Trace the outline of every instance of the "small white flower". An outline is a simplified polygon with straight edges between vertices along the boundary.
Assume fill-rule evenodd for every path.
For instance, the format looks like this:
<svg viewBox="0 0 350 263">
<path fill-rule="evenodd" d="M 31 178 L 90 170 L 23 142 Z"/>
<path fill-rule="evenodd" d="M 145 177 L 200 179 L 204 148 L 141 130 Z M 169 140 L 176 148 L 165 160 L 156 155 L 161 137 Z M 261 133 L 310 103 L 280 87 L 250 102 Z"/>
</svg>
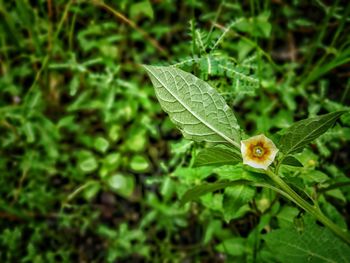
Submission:
<svg viewBox="0 0 350 263">
<path fill-rule="evenodd" d="M 241 141 L 241 152 L 243 160 L 243 163 L 255 168 L 259 168 L 267 170 L 268 166 L 273 162 L 279 150 L 277 148 L 273 142 L 263 134 L 259 134 L 261 135 L 254 136 L 248 139 Z"/>
</svg>

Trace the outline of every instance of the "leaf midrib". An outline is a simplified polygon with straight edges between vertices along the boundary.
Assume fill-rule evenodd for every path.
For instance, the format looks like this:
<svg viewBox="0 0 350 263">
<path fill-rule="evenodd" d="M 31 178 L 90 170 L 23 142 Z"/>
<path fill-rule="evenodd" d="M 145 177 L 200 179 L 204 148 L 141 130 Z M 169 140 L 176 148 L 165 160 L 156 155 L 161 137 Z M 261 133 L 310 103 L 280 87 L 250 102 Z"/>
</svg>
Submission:
<svg viewBox="0 0 350 263">
<path fill-rule="evenodd" d="M 145 67 L 153 76 L 153 77 L 157 79 L 161 84 L 177 101 L 186 109 L 196 118 L 202 123 L 210 129 L 216 133 L 224 139 L 239 149 L 240 148 L 239 144 L 228 137 L 227 136 L 216 129 L 211 125 L 203 120 L 203 119 L 194 112 L 185 104 L 174 94 L 168 89 L 164 83 L 147 67 Z M 161 70 L 163 74 L 164 74 L 164 71 Z"/>
</svg>

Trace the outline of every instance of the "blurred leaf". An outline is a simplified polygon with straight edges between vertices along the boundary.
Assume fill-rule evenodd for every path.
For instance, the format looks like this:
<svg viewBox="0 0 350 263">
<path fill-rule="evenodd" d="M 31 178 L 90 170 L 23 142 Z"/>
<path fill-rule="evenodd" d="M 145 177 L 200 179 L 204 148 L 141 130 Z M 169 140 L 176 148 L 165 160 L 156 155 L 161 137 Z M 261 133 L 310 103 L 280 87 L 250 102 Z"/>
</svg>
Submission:
<svg viewBox="0 0 350 263">
<path fill-rule="evenodd" d="M 95 183 L 89 184 L 89 186 L 85 188 L 83 194 L 86 199 L 89 200 L 93 199 L 97 194 L 100 190 L 101 189 L 101 185 L 97 182 L 93 182 Z"/>
<path fill-rule="evenodd" d="M 235 237 L 233 238 L 227 239 L 222 242 L 218 245 L 216 247 L 217 250 L 222 253 L 226 253 L 232 256 L 240 256 L 244 254 L 245 253 L 246 245 L 246 240 L 243 238 L 239 237 Z"/>
<path fill-rule="evenodd" d="M 299 167 L 303 167 L 303 165 L 299 160 L 292 156 L 287 156 L 283 159 L 282 164 L 292 166 Z"/>
<path fill-rule="evenodd" d="M 173 174 L 174 176 L 179 178 L 180 180 L 186 184 L 195 184 L 211 175 L 213 171 L 213 167 L 209 166 L 205 166 L 201 167 L 194 168 L 186 167 L 177 167 Z"/>
<path fill-rule="evenodd" d="M 87 158 L 80 161 L 79 166 L 82 170 L 82 171 L 87 172 L 91 172 L 97 169 L 98 165 L 96 159 L 92 156 L 87 157 Z"/>
<path fill-rule="evenodd" d="M 347 199 L 346 198 L 340 189 L 333 189 L 326 191 L 326 193 L 325 194 L 329 196 L 333 197 L 345 203 L 347 202 Z M 350 185 L 349 181 L 348 183 L 347 181 L 348 185 Z M 339 186 L 341 186 L 340 184 Z"/>
<path fill-rule="evenodd" d="M 280 228 L 290 227 L 293 223 L 295 218 L 299 213 L 299 211 L 296 207 L 284 206 L 281 210 L 277 215 L 276 217 L 277 217 L 278 224 Z"/>
<path fill-rule="evenodd" d="M 150 165 L 147 159 L 144 157 L 140 155 L 134 155 L 130 162 L 130 168 L 133 170 L 137 172 L 144 172 L 148 170 L 150 166 Z"/>
<path fill-rule="evenodd" d="M 320 171 L 316 170 L 312 170 L 308 171 L 302 172 L 301 176 L 304 181 L 308 183 L 321 183 L 327 181 L 329 178 L 326 174 Z"/>
<path fill-rule="evenodd" d="M 74 76 L 69 84 L 69 95 L 71 96 L 75 96 L 77 94 L 79 86 L 79 78 L 80 77 L 76 76 L 75 77 Z"/>
<path fill-rule="evenodd" d="M 116 167 L 113 166 L 117 165 L 119 163 L 121 156 L 121 154 L 119 153 L 110 153 L 112 154 L 108 154 L 105 158 L 105 163 L 109 165 L 114 167 L 115 170 Z"/>
<path fill-rule="evenodd" d="M 116 192 L 121 195 L 125 197 L 130 197 L 132 194 L 134 190 L 135 184 L 134 179 L 132 176 L 128 176 L 121 174 L 115 174 L 108 178 L 108 183 L 111 188 Z"/>
<path fill-rule="evenodd" d="M 255 194 L 255 190 L 251 187 L 246 185 L 235 185 L 237 186 L 232 186 L 225 188 L 224 194 L 223 205 L 223 212 L 225 221 L 228 222 L 233 219 L 235 219 L 243 216 L 246 212 L 250 210 L 248 202 L 252 200 Z"/>
<path fill-rule="evenodd" d="M 35 140 L 35 136 L 33 128 L 33 124 L 32 126 L 31 122 L 26 122 L 26 123 L 23 128 L 24 128 L 24 132 L 27 138 L 27 142 L 29 143 L 33 143 Z"/>
<path fill-rule="evenodd" d="M 208 166 L 218 166 L 228 164 L 235 164 L 241 161 L 241 156 L 237 153 L 227 148 L 215 147 L 211 147 L 213 148 L 207 148 L 200 151 L 195 158 L 194 162 L 193 167 Z"/>
<path fill-rule="evenodd" d="M 226 182 L 208 183 L 204 183 L 200 185 L 194 187 L 187 191 L 182 197 L 180 201 L 180 205 L 183 205 L 188 202 L 194 200 L 203 195 L 212 192 L 223 189 L 229 186 L 231 186 L 243 184 L 247 184 L 250 182 L 246 180 L 238 180 L 236 181 L 231 182 L 227 181 Z"/>
<path fill-rule="evenodd" d="M 134 127 L 138 129 L 132 129 L 128 135 L 128 137 L 126 141 L 125 142 L 124 146 L 128 151 L 139 152 L 145 149 L 146 143 L 147 143 L 147 139 L 146 130 L 142 129 L 141 130 L 139 126 Z"/>
<path fill-rule="evenodd" d="M 260 182 L 264 183 L 269 182 L 266 177 L 266 176 L 260 173 L 256 173 L 255 170 L 249 170 L 242 164 L 238 164 L 233 166 L 231 165 L 227 165 L 218 167 L 213 170 L 218 176 L 220 180 L 237 180 L 242 179 L 254 182 Z"/>
<path fill-rule="evenodd" d="M 105 138 L 101 137 L 97 137 L 95 140 L 94 145 L 95 149 L 103 153 L 105 153 L 107 150 L 109 146 L 109 143 Z"/>
<path fill-rule="evenodd" d="M 242 32 L 246 32 L 251 34 L 252 36 L 263 37 L 267 38 L 270 34 L 272 26 L 271 25 L 268 21 L 268 20 L 270 16 L 270 12 L 266 12 L 262 13 L 256 17 L 248 18 L 240 18 L 233 22 L 233 27 Z"/>
<path fill-rule="evenodd" d="M 115 124 L 116 125 L 112 125 L 109 130 L 108 135 L 110 139 L 114 142 L 118 141 L 118 140 L 121 136 L 121 128 L 120 126 Z"/>
<path fill-rule="evenodd" d="M 149 1 L 150 0 L 146 0 L 144 1 L 132 4 L 130 8 L 130 17 L 133 18 L 137 18 L 138 16 L 143 14 L 153 20 L 154 16 L 154 12 L 153 11 L 152 6 Z"/>
<path fill-rule="evenodd" d="M 211 220 L 207 226 L 206 224 L 206 228 L 204 237 L 203 242 L 204 244 L 208 244 L 215 234 L 216 233 L 218 233 L 218 229 L 219 231 L 222 227 L 222 223 L 221 220 Z"/>
</svg>

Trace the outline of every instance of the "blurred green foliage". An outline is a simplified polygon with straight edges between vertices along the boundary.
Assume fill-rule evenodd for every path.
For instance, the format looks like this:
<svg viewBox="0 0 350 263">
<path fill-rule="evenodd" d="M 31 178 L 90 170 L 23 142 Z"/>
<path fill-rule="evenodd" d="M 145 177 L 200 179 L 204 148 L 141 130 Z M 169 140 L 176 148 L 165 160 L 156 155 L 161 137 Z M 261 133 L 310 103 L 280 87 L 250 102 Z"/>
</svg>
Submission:
<svg viewBox="0 0 350 263">
<path fill-rule="evenodd" d="M 178 200 L 188 188 L 201 182 L 243 175 L 242 167 L 205 167 L 191 168 L 192 157 L 201 146 L 183 139 L 160 108 L 151 85 L 139 64 L 175 64 L 207 81 L 221 93 L 236 112 L 241 126 L 250 133 L 262 132 L 267 133 L 288 127 L 293 121 L 309 116 L 348 108 L 350 101 L 348 64 L 350 60 L 350 5 L 345 1 L 307 1 L 297 0 L 287 3 L 280 1 L 219 1 L 126 0 L 116 1 L 58 1 L 0 0 L 0 262 L 272 262 L 282 260 L 268 245 L 277 241 L 269 234 L 275 228 L 303 230 L 303 215 L 299 210 L 270 190 L 231 188 L 201 197 L 199 202 L 180 207 Z M 350 117 L 348 113 L 341 118 L 341 122 L 297 157 L 304 166 L 294 173 L 285 166 L 283 172 L 295 186 L 302 186 L 311 195 L 317 195 L 326 214 L 339 225 L 346 227 L 350 224 L 349 203 L 349 165 Z"/>
</svg>

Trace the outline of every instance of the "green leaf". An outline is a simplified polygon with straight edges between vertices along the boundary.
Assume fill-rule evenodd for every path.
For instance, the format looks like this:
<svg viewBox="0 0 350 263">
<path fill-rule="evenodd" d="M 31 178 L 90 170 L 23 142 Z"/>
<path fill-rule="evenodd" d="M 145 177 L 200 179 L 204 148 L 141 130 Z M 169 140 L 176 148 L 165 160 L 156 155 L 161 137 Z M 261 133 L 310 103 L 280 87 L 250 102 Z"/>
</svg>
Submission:
<svg viewBox="0 0 350 263">
<path fill-rule="evenodd" d="M 316 170 L 304 170 L 306 171 L 302 172 L 301 177 L 304 181 L 305 183 L 310 184 L 321 183 L 325 182 L 330 179 L 329 178 L 328 175 L 320 171 Z"/>
<path fill-rule="evenodd" d="M 104 153 L 108 150 L 109 146 L 109 141 L 102 137 L 97 137 L 95 140 L 94 145 L 95 149 L 102 153 Z"/>
<path fill-rule="evenodd" d="M 347 111 L 337 111 L 319 116 L 306 119 L 295 123 L 287 129 L 280 139 L 280 150 L 287 155 L 290 154 L 299 152 L 309 143 L 327 131 L 343 113 Z"/>
<path fill-rule="evenodd" d="M 234 237 L 225 240 L 218 245 L 216 247 L 217 250 L 222 253 L 237 257 L 242 255 L 245 253 L 246 245 L 246 239 L 239 237 Z"/>
<path fill-rule="evenodd" d="M 91 172 L 97 169 L 98 165 L 98 164 L 96 160 L 93 156 L 89 156 L 89 157 L 83 160 L 79 163 L 80 168 L 85 172 Z"/>
<path fill-rule="evenodd" d="M 138 172 L 145 172 L 149 170 L 150 165 L 148 161 L 145 157 L 140 155 L 137 155 L 133 157 L 130 162 L 130 167 L 133 171 Z"/>
<path fill-rule="evenodd" d="M 185 184 L 190 185 L 194 185 L 208 177 L 213 173 L 214 167 L 210 166 L 204 166 L 202 167 L 193 168 L 189 167 L 177 167 L 173 173 L 173 176 L 179 178 L 180 181 Z M 219 180 L 222 181 L 224 180 Z"/>
<path fill-rule="evenodd" d="M 300 234 L 294 228 L 274 230 L 264 237 L 267 246 L 277 260 L 284 263 L 307 262 L 328 262 L 341 263 L 350 262 L 350 250 L 348 246 L 339 239 L 338 239 L 326 228 L 321 227 L 315 224 L 306 224 L 304 230 L 304 232 Z"/>
<path fill-rule="evenodd" d="M 262 187 L 270 189 L 276 192 L 289 199 L 290 199 L 290 196 L 280 189 L 275 187 L 274 185 L 269 182 L 259 178 L 252 176 L 246 176 L 242 175 L 239 180 L 239 177 L 233 177 L 231 181 L 227 180 L 213 183 L 205 183 L 196 186 L 186 191 L 182 197 L 180 201 L 181 206 L 190 201 L 194 200 L 203 195 L 212 192 L 223 189 L 230 186 L 244 185 L 248 185 L 256 187 Z M 207 167 L 203 167 L 199 168 L 192 169 L 194 170 L 204 168 L 209 168 Z M 232 166 L 235 167 L 237 166 Z"/>
<path fill-rule="evenodd" d="M 292 166 L 299 167 L 303 167 L 303 165 L 299 160 L 292 156 L 287 156 L 282 160 L 282 164 Z"/>
<path fill-rule="evenodd" d="M 152 6 L 148 0 L 137 3 L 133 4 L 132 4 L 130 8 L 130 17 L 133 18 L 137 18 L 137 16 L 142 15 L 144 15 L 152 19 L 154 18 L 154 13 L 152 7 Z"/>
<path fill-rule="evenodd" d="M 251 170 L 247 170 L 250 168 L 246 167 L 242 164 L 238 164 L 233 166 L 231 165 L 229 166 L 227 165 L 214 168 L 213 171 L 218 177 L 219 181 L 227 180 L 231 181 L 238 180 L 242 179 L 259 183 L 264 183 L 269 182 L 269 180 L 265 175 L 257 173 Z"/>
<path fill-rule="evenodd" d="M 144 66 L 148 73 L 154 86 L 157 97 L 162 107 L 169 115 L 171 119 L 183 133 L 184 137 L 196 141 L 204 141 L 216 143 L 229 143 L 240 149 L 240 137 L 238 124 L 233 112 L 228 106 L 223 98 L 207 83 L 188 73 L 174 67 Z"/>
<path fill-rule="evenodd" d="M 199 197 L 207 193 L 208 193 L 223 189 L 229 186 L 231 186 L 243 184 L 249 184 L 249 180 L 236 180 L 236 181 L 229 182 L 231 181 L 227 181 L 212 183 L 204 183 L 200 185 L 194 187 L 188 190 L 182 197 L 180 201 L 181 206 L 188 202 L 198 198 Z"/>
<path fill-rule="evenodd" d="M 24 133 L 25 134 L 27 138 L 27 142 L 30 143 L 36 142 L 35 141 L 35 134 L 32 123 L 28 122 L 26 122 L 23 127 Z"/>
<path fill-rule="evenodd" d="M 211 220 L 205 226 L 205 231 L 203 240 L 203 244 L 206 245 L 212 240 L 216 233 L 218 233 L 221 229 L 222 231 L 222 224 L 221 220 L 215 219 Z"/>
<path fill-rule="evenodd" d="M 193 167 L 208 166 L 215 166 L 235 164 L 241 161 L 241 156 L 237 153 L 229 149 L 227 149 L 220 147 L 214 147 L 210 148 L 204 149 L 198 153 L 196 157 L 194 162 Z"/>
<path fill-rule="evenodd" d="M 135 184 L 134 178 L 132 176 L 128 176 L 121 174 L 115 174 L 108 178 L 107 182 L 108 184 L 111 188 L 113 190 L 119 194 L 125 197 L 130 197 L 132 194 L 134 190 Z"/>
<path fill-rule="evenodd" d="M 225 189 L 223 202 L 224 218 L 226 222 L 229 222 L 230 220 L 238 218 L 244 215 L 248 211 L 250 210 L 248 203 L 253 198 L 255 194 L 255 190 L 251 187 L 246 185 L 240 185 L 232 186 Z"/>
<path fill-rule="evenodd" d="M 89 181 L 84 185 L 87 185 L 83 192 L 83 194 L 84 198 L 88 200 L 92 200 L 97 195 L 101 188 L 101 184 L 99 182 Z"/>
<path fill-rule="evenodd" d="M 281 209 L 281 210 L 276 216 L 278 224 L 280 228 L 285 228 L 290 227 L 293 223 L 295 219 L 299 213 L 299 209 L 295 207 L 287 206 L 283 206 Z"/>
</svg>

